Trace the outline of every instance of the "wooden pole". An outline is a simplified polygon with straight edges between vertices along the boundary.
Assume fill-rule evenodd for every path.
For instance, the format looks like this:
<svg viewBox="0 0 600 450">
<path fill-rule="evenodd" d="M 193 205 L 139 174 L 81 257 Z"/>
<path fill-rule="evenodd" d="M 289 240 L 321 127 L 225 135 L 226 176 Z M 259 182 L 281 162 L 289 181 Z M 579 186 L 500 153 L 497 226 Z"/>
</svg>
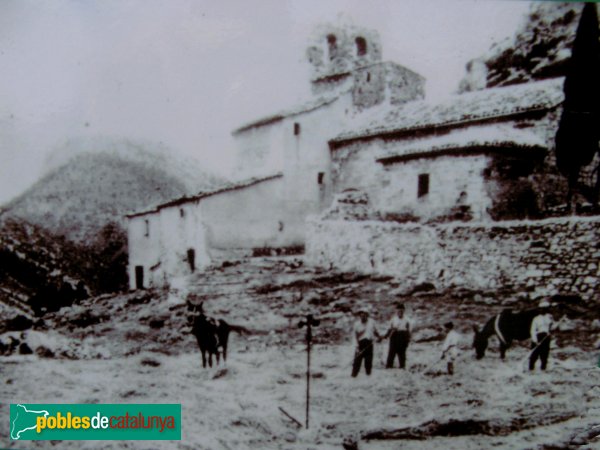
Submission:
<svg viewBox="0 0 600 450">
<path fill-rule="evenodd" d="M 311 339 L 311 324 L 309 323 L 307 327 L 307 331 L 306 335 L 307 341 L 307 363 L 306 382 L 307 380 L 306 389 L 306 428 L 309 429 L 309 416 L 310 394 L 310 361 Z"/>
<path fill-rule="evenodd" d="M 309 427 L 309 420 L 310 398 L 310 355 L 311 351 L 312 331 L 312 326 L 319 326 L 320 321 L 314 318 L 311 314 L 307 314 L 305 321 L 301 321 L 298 325 L 300 327 L 306 326 L 307 357 L 306 384 L 306 418 L 305 423 L 307 430 Z"/>
</svg>

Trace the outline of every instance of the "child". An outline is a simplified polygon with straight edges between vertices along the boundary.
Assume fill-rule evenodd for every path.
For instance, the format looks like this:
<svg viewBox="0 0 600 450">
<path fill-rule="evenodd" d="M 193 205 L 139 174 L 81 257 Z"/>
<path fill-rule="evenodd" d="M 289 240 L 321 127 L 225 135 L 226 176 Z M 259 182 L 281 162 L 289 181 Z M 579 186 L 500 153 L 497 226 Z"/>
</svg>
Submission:
<svg viewBox="0 0 600 450">
<path fill-rule="evenodd" d="M 453 322 L 447 322 L 444 326 L 447 332 L 447 334 L 443 344 L 443 351 L 441 359 L 447 358 L 447 370 L 449 375 L 453 375 L 454 365 L 454 361 L 458 355 L 458 346 L 460 342 L 460 336 L 457 332 L 453 330 Z"/>
</svg>

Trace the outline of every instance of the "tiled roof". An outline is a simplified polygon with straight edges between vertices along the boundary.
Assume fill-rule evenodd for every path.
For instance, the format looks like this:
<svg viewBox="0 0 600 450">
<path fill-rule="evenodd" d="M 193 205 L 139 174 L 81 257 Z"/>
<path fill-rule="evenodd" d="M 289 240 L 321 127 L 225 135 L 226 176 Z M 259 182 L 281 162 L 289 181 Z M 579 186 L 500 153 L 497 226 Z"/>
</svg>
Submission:
<svg viewBox="0 0 600 450">
<path fill-rule="evenodd" d="M 334 102 L 339 98 L 339 94 L 335 95 L 323 96 L 300 105 L 277 113 L 272 115 L 261 118 L 246 124 L 232 131 L 233 136 L 234 135 L 252 128 L 258 127 L 279 121 L 291 116 L 311 111 Z"/>
<path fill-rule="evenodd" d="M 465 123 L 508 116 L 530 111 L 549 109 L 558 105 L 564 100 L 564 94 L 562 89 L 564 78 L 555 78 L 541 81 L 481 90 L 452 96 L 438 103 L 431 103 L 426 100 L 411 102 L 391 110 L 383 111 L 378 115 L 364 115 L 362 123 L 351 123 L 349 129 L 332 139 L 331 143 L 339 143 L 344 141 L 414 130 L 419 130 Z"/>
<path fill-rule="evenodd" d="M 125 217 L 131 218 L 157 212 L 162 209 L 187 203 L 200 200 L 204 198 L 222 193 L 245 188 L 267 181 L 283 177 L 283 174 L 280 172 L 275 174 L 258 178 L 252 178 L 238 182 L 225 184 L 217 189 L 196 194 L 192 196 L 184 196 L 159 205 L 150 209 L 129 214 Z"/>
<path fill-rule="evenodd" d="M 376 160 L 384 164 L 406 159 L 439 154 L 445 154 L 455 151 L 461 151 L 484 148 L 493 149 L 508 149 L 517 148 L 537 151 L 546 150 L 547 146 L 541 137 L 529 131 L 514 128 L 508 125 L 486 125 L 466 128 L 456 129 L 446 134 L 414 140 L 400 145 L 391 152 L 380 155 Z"/>
</svg>

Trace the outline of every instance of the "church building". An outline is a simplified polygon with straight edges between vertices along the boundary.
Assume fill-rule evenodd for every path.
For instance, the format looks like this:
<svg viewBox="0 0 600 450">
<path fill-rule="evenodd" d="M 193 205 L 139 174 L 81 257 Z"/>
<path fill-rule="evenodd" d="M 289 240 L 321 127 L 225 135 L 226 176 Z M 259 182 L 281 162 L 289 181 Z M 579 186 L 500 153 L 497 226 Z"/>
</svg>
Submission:
<svg viewBox="0 0 600 450">
<path fill-rule="evenodd" d="M 249 175 L 247 180 L 212 191 L 178 199 L 129 216 L 129 276 L 131 289 L 168 284 L 172 277 L 188 274 L 224 259 L 270 251 L 276 254 L 302 250 L 306 240 L 306 217 L 332 214 L 344 198 L 353 197 L 365 206 L 364 219 L 423 222 L 461 220 L 485 221 L 539 216 L 553 206 L 553 196 L 541 187 L 560 183 L 553 157 L 553 141 L 562 102 L 562 79 L 552 79 L 513 86 L 476 90 L 433 103 L 425 100 L 425 78 L 395 62 L 383 61 L 380 37 L 375 31 L 353 26 L 323 26 L 317 29 L 307 49 L 313 98 L 305 103 L 247 123 L 233 131 L 239 168 Z M 261 173 L 261 167 L 275 168 L 273 173 Z"/>
</svg>

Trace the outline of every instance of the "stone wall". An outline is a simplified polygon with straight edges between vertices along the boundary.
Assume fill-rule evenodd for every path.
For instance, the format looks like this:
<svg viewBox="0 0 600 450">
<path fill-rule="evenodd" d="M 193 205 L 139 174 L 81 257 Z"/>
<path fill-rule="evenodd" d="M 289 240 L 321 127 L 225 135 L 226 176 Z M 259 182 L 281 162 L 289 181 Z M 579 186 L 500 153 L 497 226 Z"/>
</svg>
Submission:
<svg viewBox="0 0 600 450">
<path fill-rule="evenodd" d="M 368 193 L 373 209 L 381 214 L 412 214 L 425 221 L 447 216 L 457 205 L 458 200 L 470 208 L 472 217 L 476 220 L 494 219 L 501 220 L 555 215 L 554 209 L 566 202 L 567 185 L 565 177 L 559 173 L 555 165 L 554 139 L 561 108 L 555 108 L 549 111 L 535 112 L 519 117 L 498 120 L 497 125 L 526 130 L 544 141 L 548 149 L 545 157 L 525 149 L 502 149 L 494 152 L 484 149 L 477 154 L 456 153 L 446 155 L 418 158 L 386 164 L 375 162 L 386 154 L 399 154 L 405 146 L 415 145 L 434 136 L 443 136 L 447 130 L 386 137 L 376 137 L 366 140 L 350 141 L 332 149 L 331 177 L 334 195 L 348 189 L 356 189 Z M 417 198 L 418 174 L 430 174 L 430 195 L 426 198 Z M 490 122 L 464 125 L 455 129 L 474 130 L 491 126 Z M 510 170 L 498 171 L 499 166 Z M 525 203 L 534 203 L 531 208 Z M 596 161 L 589 166 L 595 168 Z M 588 167 L 583 173 L 590 172 Z"/>
<path fill-rule="evenodd" d="M 534 297 L 557 294 L 577 294 L 586 299 L 596 298 L 600 291 L 598 282 L 600 278 L 600 216 L 581 218 L 559 218 L 536 221 L 512 221 L 493 223 L 456 223 L 433 225 L 407 224 L 378 221 L 356 221 L 311 219 L 308 223 L 306 250 L 306 262 L 311 265 L 332 269 L 394 276 L 408 289 L 424 282 L 433 283 L 439 290 L 453 286 L 489 291 L 504 289 Z"/>
<path fill-rule="evenodd" d="M 312 67 L 312 79 L 315 80 L 349 72 L 357 68 L 381 61 L 382 49 L 380 38 L 377 31 L 355 26 L 324 24 L 316 29 L 307 50 L 307 58 Z M 363 39 L 366 44 L 363 55 L 358 51 L 357 39 Z"/>
<path fill-rule="evenodd" d="M 360 110 L 372 107 L 387 100 L 390 104 L 397 105 L 403 104 L 411 101 L 423 99 L 425 95 L 425 78 L 398 64 L 391 62 L 381 62 L 356 69 L 353 73 L 353 86 L 352 91 L 353 105 Z"/>
</svg>

